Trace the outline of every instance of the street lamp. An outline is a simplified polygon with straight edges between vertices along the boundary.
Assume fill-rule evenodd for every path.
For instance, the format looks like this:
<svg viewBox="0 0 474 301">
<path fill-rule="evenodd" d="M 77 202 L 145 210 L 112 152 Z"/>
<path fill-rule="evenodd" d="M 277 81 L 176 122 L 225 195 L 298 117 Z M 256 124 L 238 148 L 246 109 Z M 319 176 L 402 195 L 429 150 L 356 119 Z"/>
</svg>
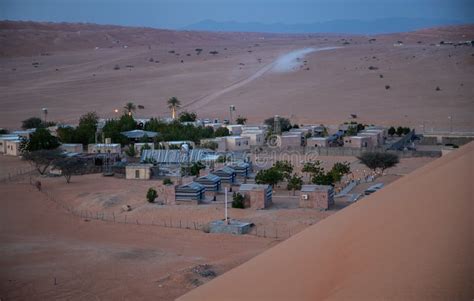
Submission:
<svg viewBox="0 0 474 301">
<path fill-rule="evenodd" d="M 454 132 L 453 131 L 452 122 L 452 116 L 448 116 L 448 118 L 450 122 L 450 133 Z"/>
</svg>

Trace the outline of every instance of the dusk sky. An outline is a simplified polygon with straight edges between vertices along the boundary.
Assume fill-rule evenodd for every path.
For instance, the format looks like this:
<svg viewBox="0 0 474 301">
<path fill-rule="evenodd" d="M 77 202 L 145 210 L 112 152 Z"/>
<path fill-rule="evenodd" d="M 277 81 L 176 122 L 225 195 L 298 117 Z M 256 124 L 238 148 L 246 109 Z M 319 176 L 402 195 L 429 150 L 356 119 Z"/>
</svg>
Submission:
<svg viewBox="0 0 474 301">
<path fill-rule="evenodd" d="M 0 19 L 65 22 L 89 22 L 103 24 L 112 24 L 169 28 L 178 28 L 207 19 L 222 21 L 256 22 L 269 23 L 280 22 L 287 23 L 308 23 L 322 21 L 346 19 L 369 20 L 395 17 L 412 18 L 427 18 L 455 20 L 473 24 L 474 1 L 469 0 L 311 0 L 188 0 L 0 0 Z"/>
</svg>

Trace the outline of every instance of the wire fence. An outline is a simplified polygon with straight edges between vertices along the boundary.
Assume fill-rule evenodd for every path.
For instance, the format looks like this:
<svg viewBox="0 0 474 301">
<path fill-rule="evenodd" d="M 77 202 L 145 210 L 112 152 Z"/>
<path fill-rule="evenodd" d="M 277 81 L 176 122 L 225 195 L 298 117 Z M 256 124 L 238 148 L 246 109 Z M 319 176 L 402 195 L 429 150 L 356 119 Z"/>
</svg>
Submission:
<svg viewBox="0 0 474 301">
<path fill-rule="evenodd" d="M 167 217 L 139 218 L 134 214 L 127 214 L 127 211 L 119 212 L 108 212 L 79 209 L 65 201 L 57 197 L 51 192 L 41 187 L 41 183 L 33 177 L 29 176 L 28 181 L 31 185 L 41 193 L 58 208 L 63 210 L 69 214 L 84 221 L 89 221 L 93 220 L 102 222 L 141 226 L 148 226 L 170 228 L 197 231 L 209 232 L 209 222 L 186 219 L 177 219 L 170 216 Z M 289 238 L 296 232 L 289 227 L 277 226 L 272 226 L 254 225 L 247 234 L 250 235 L 263 238 L 269 238 L 281 240 Z"/>
<path fill-rule="evenodd" d="M 36 169 L 32 167 L 28 167 L 30 168 L 23 168 L 17 169 L 13 171 L 10 171 L 0 178 L 0 183 L 6 183 L 4 182 L 14 181 L 26 175 L 30 174 L 35 171 L 36 171 Z"/>
</svg>

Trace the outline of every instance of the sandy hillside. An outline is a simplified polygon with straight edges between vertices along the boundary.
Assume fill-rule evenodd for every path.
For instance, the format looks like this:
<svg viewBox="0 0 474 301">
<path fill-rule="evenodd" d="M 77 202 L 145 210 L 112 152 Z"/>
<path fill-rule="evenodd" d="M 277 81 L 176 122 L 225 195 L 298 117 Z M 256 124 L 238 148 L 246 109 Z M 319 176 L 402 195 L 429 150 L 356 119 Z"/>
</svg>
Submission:
<svg viewBox="0 0 474 301">
<path fill-rule="evenodd" d="M 106 118 L 114 116 L 113 110 L 122 107 L 125 102 L 132 101 L 146 107 L 136 113 L 138 117 L 163 116 L 170 114 L 165 104 L 169 97 L 176 96 L 183 102 L 183 109 L 197 111 L 201 117 L 215 117 L 228 118 L 228 106 L 234 104 L 238 113 L 247 117 L 250 122 L 258 122 L 274 114 L 280 114 L 300 123 L 324 123 L 334 124 L 346 120 L 351 113 L 356 113 L 362 121 L 387 124 L 407 124 L 420 129 L 423 124 L 427 130 L 450 129 L 448 116 L 452 116 L 453 130 L 458 131 L 473 131 L 474 123 L 471 117 L 474 110 L 474 53 L 472 47 L 436 46 L 440 41 L 474 40 L 474 26 L 464 26 L 440 28 L 410 33 L 376 36 L 269 35 L 257 34 L 185 32 L 109 26 L 66 24 L 41 24 L 17 22 L 1 22 L 0 27 L 0 96 L 5 109 L 0 112 L 0 127 L 17 128 L 21 120 L 34 115 L 40 115 L 42 106 L 49 108 L 49 119 L 66 122 L 75 122 L 80 115 L 88 111 L 96 111 Z M 297 49 L 330 47 L 335 46 L 341 48 L 310 53 L 300 59 L 296 70 L 289 72 L 275 72 L 273 65 L 281 56 Z M 393 46 L 399 41 L 404 41 L 403 46 Z M 197 48 L 204 50 L 197 55 Z"/>
<path fill-rule="evenodd" d="M 472 219 L 471 215 L 473 190 L 470 182 L 474 157 L 474 142 L 461 149 L 430 163 L 372 195 L 311 227 L 220 277 L 178 299 L 187 300 L 470 300 L 474 294 L 472 278 L 473 270 Z"/>
<path fill-rule="evenodd" d="M 0 190 L 2 197 L 2 209 L 0 213 L 0 299 L 5 300 L 50 300 L 54 299 L 95 300 L 172 300 L 193 288 L 211 279 L 199 273 L 198 265 L 211 265 L 211 270 L 218 275 L 244 262 L 272 245 L 272 240 L 250 236 L 235 237 L 223 235 L 208 235 L 200 231 L 184 230 L 128 224 L 108 223 L 78 218 L 67 214 L 30 185 L 18 183 L 0 184 Z"/>
</svg>

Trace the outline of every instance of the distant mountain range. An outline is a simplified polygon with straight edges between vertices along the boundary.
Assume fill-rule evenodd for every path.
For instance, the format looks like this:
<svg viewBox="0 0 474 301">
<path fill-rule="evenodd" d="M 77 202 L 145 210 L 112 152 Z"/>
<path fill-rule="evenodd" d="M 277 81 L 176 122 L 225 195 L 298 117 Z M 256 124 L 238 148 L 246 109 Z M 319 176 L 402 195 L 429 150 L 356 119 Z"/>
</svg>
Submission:
<svg viewBox="0 0 474 301">
<path fill-rule="evenodd" d="M 301 24 L 293 24 L 277 23 L 267 24 L 256 22 L 248 22 L 248 23 L 232 21 L 224 22 L 220 22 L 212 20 L 204 20 L 187 26 L 181 29 L 187 30 L 206 31 L 239 32 L 252 32 L 275 33 L 335 33 L 358 34 L 374 34 L 389 33 L 413 31 L 424 28 L 440 26 L 466 24 L 466 22 L 459 20 L 437 19 L 421 19 L 399 18 L 389 18 L 385 19 L 378 19 L 369 21 L 355 20 L 339 20 L 320 22 Z"/>
</svg>

